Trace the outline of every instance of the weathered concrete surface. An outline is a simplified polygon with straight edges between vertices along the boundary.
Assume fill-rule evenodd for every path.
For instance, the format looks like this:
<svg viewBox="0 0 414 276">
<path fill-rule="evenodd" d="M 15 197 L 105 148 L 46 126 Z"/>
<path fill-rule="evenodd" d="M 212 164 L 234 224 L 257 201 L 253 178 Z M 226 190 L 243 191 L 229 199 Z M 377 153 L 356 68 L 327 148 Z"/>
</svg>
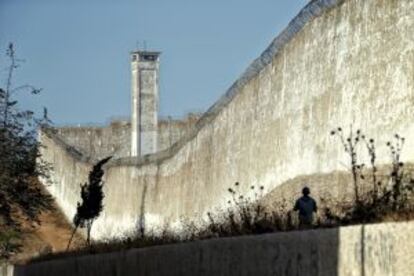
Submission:
<svg viewBox="0 0 414 276">
<path fill-rule="evenodd" d="M 61 140 L 92 160 L 99 160 L 109 156 L 116 158 L 130 156 L 131 146 L 131 123 L 128 121 L 113 121 L 107 126 L 67 126 L 55 128 L 56 133 Z M 201 115 L 191 113 L 181 119 L 163 119 L 158 121 L 157 138 L 157 143 L 158 151 L 162 151 L 169 148 L 182 138 L 192 132 L 197 122 Z"/>
<path fill-rule="evenodd" d="M 92 166 L 88 161 L 87 157 L 83 155 L 75 149 L 66 145 L 57 135 L 52 136 L 44 132 L 40 132 L 39 139 L 43 146 L 45 147 L 41 149 L 42 158 L 54 167 L 50 171 L 50 182 L 43 180 L 49 192 L 54 196 L 57 203 L 70 222 L 76 213 L 77 204 L 80 200 L 80 185 L 87 181 L 89 172 L 92 168 Z"/>
<path fill-rule="evenodd" d="M 335 229 L 316 230 L 219 239 L 131 250 L 116 253 L 70 258 L 39 263 L 16 268 L 15 276 L 78 275 L 126 275 L 181 275 L 289 275 L 363 276 L 368 275 L 384 276 L 401 275 L 412 275 L 414 268 L 414 222 L 407 223 L 392 223 L 346 227 Z"/>
<path fill-rule="evenodd" d="M 403 161 L 414 161 L 414 125 L 411 115 L 414 111 L 414 0 L 321 0 L 310 2 L 235 83 L 221 99 L 203 115 L 196 125 L 196 130 L 164 152 L 142 158 L 123 158 L 112 161 L 106 168 L 104 213 L 96 222 L 92 230 L 93 237 L 97 239 L 114 235 L 118 236 L 137 229 L 138 224 L 149 229 L 169 223 L 177 223 L 182 217 L 196 219 L 220 206 L 225 206 L 228 199 L 227 189 L 236 181 L 241 182 L 240 192 L 248 194 L 250 185 L 263 185 L 267 192 L 300 175 L 327 174 L 344 169 L 348 158 L 343 153 L 339 142 L 329 135 L 330 130 L 339 126 L 346 127 L 352 124 L 377 141 L 379 163 L 388 163 L 385 142 L 396 132 L 406 138 Z M 65 194 L 54 193 L 57 199 L 67 203 Z M 78 185 L 78 178 L 72 178 L 71 184 L 66 181 L 65 185 Z M 334 183 L 321 181 L 318 185 L 337 185 Z M 57 176 L 55 185 L 62 185 Z M 54 151 L 54 141 L 50 147 Z"/>
<path fill-rule="evenodd" d="M 131 156 L 141 156 L 157 152 L 158 119 L 159 85 L 159 52 L 137 51 L 131 53 L 131 88 L 132 92 L 131 137 Z"/>
<path fill-rule="evenodd" d="M 355 195 L 352 175 L 350 172 L 338 171 L 330 173 L 323 173 L 308 175 L 300 175 L 287 181 L 262 197 L 260 200 L 261 204 L 266 207 L 268 211 L 281 211 L 285 212 L 293 209 L 296 199 L 302 196 L 302 188 L 307 185 L 311 191 L 311 195 L 317 202 L 320 207 L 327 207 L 331 210 L 339 212 L 344 210 L 344 205 L 353 204 L 355 200 Z M 377 167 L 376 176 L 376 183 L 381 182 L 381 187 L 391 189 L 392 182 L 391 177 L 392 167 L 389 165 Z M 360 179 L 358 182 L 359 195 L 363 197 L 375 189 L 373 185 L 371 168 L 361 171 L 364 176 L 364 180 Z M 404 167 L 405 174 L 413 174 L 414 170 L 414 164 L 405 162 Z M 414 197 L 413 195 L 410 202 L 414 203 Z M 322 211 L 319 215 L 324 215 Z"/>
<path fill-rule="evenodd" d="M 159 120 L 158 125 L 158 151 L 168 150 L 171 147 L 182 138 L 187 136 L 188 134 L 193 132 L 197 121 L 198 121 L 201 116 L 202 115 L 198 114 L 190 113 L 181 119 L 173 119 L 171 118 L 167 119 Z"/>
<path fill-rule="evenodd" d="M 130 156 L 131 134 L 131 126 L 129 122 L 125 121 L 112 121 L 109 126 L 101 127 L 77 127 L 73 126 L 69 127 L 62 127 L 56 128 L 56 133 L 61 140 L 75 148 L 78 151 L 84 155 L 89 157 L 94 160 L 99 160 L 109 156 L 120 157 Z"/>
<path fill-rule="evenodd" d="M 14 274 L 14 266 L 10 264 L 6 263 L 1 263 L 0 261 L 0 276 L 13 276 Z"/>
</svg>

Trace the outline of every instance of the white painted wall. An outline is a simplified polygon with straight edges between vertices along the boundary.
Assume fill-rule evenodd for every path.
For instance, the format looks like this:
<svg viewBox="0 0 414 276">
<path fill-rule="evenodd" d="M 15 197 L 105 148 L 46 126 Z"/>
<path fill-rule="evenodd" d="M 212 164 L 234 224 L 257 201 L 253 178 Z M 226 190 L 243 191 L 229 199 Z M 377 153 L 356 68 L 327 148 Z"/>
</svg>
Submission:
<svg viewBox="0 0 414 276">
<path fill-rule="evenodd" d="M 138 228 L 137 222 L 144 220 L 148 231 L 167 224 L 177 225 L 183 217 L 195 221 L 219 207 L 227 206 L 228 194 L 227 189 L 237 181 L 241 183 L 240 192 L 248 195 L 251 185 L 264 185 L 266 193 L 295 177 L 302 175 L 328 174 L 338 170 L 344 170 L 347 156 L 343 154 L 340 144 L 329 135 L 330 131 L 340 125 L 346 129 L 351 123 L 378 142 L 378 163 L 389 162 L 385 144 L 395 132 L 406 138 L 403 161 L 414 161 L 414 69 L 414 1 L 365 0 L 321 1 L 310 2 L 229 90 L 197 123 L 196 130 L 167 152 L 144 158 L 126 158 L 115 160 L 106 167 L 104 213 L 96 222 L 92 230 L 93 237 L 97 239 L 124 235 Z M 70 218 L 74 207 L 71 194 L 65 191 L 75 191 L 87 167 L 78 164 L 75 158 L 64 160 L 64 151 L 51 139 L 47 151 L 56 151 L 51 162 L 62 169 L 54 174 L 55 183 L 51 191 Z M 335 191 L 336 183 L 321 181 L 320 185 L 330 185 Z M 76 174 L 70 173 L 62 168 L 68 168 Z"/>
</svg>

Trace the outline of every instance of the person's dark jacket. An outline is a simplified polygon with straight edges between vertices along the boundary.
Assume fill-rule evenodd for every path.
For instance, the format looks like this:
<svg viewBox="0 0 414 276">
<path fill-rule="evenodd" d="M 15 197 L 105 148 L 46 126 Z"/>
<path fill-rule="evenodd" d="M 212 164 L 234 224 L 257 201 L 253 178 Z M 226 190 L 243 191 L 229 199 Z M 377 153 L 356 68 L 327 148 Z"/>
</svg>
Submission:
<svg viewBox="0 0 414 276">
<path fill-rule="evenodd" d="M 295 211 L 299 211 L 299 220 L 301 224 L 312 224 L 313 220 L 313 212 L 317 212 L 317 205 L 315 200 L 309 196 L 303 196 L 297 200 L 295 204 L 294 209 Z"/>
</svg>

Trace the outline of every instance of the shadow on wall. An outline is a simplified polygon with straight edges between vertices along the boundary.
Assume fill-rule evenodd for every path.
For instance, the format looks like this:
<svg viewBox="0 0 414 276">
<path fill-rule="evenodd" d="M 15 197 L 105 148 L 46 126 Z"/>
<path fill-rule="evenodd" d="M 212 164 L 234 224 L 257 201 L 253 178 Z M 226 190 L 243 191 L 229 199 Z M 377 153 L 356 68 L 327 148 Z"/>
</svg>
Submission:
<svg viewBox="0 0 414 276">
<path fill-rule="evenodd" d="M 145 226 L 146 228 L 145 221 L 145 207 L 148 184 L 147 181 L 147 177 L 144 177 L 144 182 L 143 189 L 141 197 L 141 201 L 139 213 L 139 218 L 137 228 L 139 231 L 140 237 L 144 237 L 145 233 Z"/>
<path fill-rule="evenodd" d="M 24 266 L 17 266 L 14 272 L 15 276 L 70 275 L 150 275 L 178 275 L 263 275 L 294 276 L 298 275 L 319 276 L 353 275 L 357 276 L 374 275 L 411 275 L 414 268 L 413 258 L 414 254 L 409 248 L 414 248 L 414 222 L 400 222 L 376 224 L 359 225 L 337 228 L 301 231 L 284 232 L 251 236 L 242 236 L 207 240 L 143 248 L 104 254 L 88 255 L 58 259 L 34 263 Z"/>
<path fill-rule="evenodd" d="M 339 244 L 338 229 L 327 229 L 323 230 L 297 231 L 293 232 L 217 239 L 180 244 L 130 250 L 125 252 L 86 256 L 31 264 L 25 267 L 18 267 L 15 272 L 15 276 L 38 275 L 168 275 L 278 275 L 327 275 L 331 276 L 338 275 L 338 248 Z"/>
</svg>

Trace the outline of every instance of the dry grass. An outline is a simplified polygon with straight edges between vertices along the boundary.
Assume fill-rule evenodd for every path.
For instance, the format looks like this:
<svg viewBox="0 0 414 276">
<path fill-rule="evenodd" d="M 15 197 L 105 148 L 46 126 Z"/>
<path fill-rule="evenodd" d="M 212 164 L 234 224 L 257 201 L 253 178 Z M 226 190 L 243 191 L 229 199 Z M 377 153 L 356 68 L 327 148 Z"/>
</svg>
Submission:
<svg viewBox="0 0 414 276">
<path fill-rule="evenodd" d="M 166 228 L 159 235 L 149 235 L 142 237 L 138 235 L 132 238 L 105 241 L 92 244 L 90 247 L 82 247 L 68 252 L 64 252 L 40 255 L 32 260 L 34 262 L 43 261 L 51 259 L 92 254 L 98 254 L 123 250 L 170 244 L 225 237 L 247 235 L 254 235 L 266 233 L 285 232 L 299 229 L 296 214 L 289 210 L 286 204 L 281 204 L 278 210 L 268 211 L 257 199 L 250 203 L 237 195 L 235 197 L 235 204 L 236 208 L 227 209 L 220 212 L 215 216 L 208 214 L 209 220 L 202 226 L 197 226 L 191 223 L 184 224 L 184 230 L 181 236 L 170 231 Z M 414 219 L 414 202 L 412 201 L 404 209 L 396 210 L 392 210 L 391 205 L 381 206 L 385 202 L 381 201 L 374 203 L 369 198 L 357 205 L 346 202 L 336 205 L 334 214 L 329 207 L 324 206 L 320 209 L 318 218 L 313 228 L 326 228 L 365 223 L 374 223 L 390 221 L 404 221 Z"/>
</svg>

